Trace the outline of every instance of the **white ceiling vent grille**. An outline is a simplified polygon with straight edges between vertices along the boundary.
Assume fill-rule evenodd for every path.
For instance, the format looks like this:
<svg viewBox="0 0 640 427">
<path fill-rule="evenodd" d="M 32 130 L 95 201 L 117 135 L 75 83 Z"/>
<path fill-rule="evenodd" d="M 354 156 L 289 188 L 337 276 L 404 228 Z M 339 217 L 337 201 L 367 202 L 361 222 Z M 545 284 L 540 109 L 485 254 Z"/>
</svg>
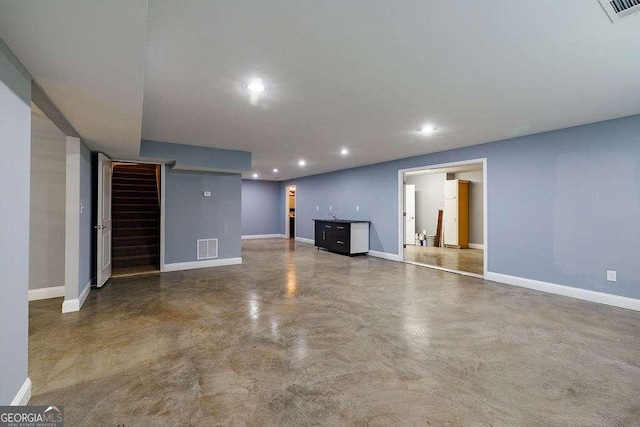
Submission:
<svg viewBox="0 0 640 427">
<path fill-rule="evenodd" d="M 616 22 L 622 19 L 627 18 L 640 12 L 640 0 L 599 0 L 599 1 L 612 22 Z"/>
<path fill-rule="evenodd" d="M 209 259 L 213 259 L 218 257 L 218 238 L 214 239 L 197 239 L 197 260 Z"/>
</svg>

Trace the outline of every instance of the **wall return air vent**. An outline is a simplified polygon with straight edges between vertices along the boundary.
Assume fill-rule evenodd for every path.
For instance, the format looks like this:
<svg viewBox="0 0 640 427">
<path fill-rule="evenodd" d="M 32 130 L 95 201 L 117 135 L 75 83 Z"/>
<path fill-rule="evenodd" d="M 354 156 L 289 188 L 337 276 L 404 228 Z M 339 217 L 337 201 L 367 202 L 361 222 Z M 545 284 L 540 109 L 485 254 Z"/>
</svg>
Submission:
<svg viewBox="0 0 640 427">
<path fill-rule="evenodd" d="M 600 3 L 611 20 L 611 21 L 615 23 L 621 20 L 637 14 L 640 12 L 640 0 L 599 0 Z"/>
<path fill-rule="evenodd" d="M 218 239 L 217 238 L 213 239 L 197 239 L 197 260 L 211 259 L 218 258 Z"/>
</svg>

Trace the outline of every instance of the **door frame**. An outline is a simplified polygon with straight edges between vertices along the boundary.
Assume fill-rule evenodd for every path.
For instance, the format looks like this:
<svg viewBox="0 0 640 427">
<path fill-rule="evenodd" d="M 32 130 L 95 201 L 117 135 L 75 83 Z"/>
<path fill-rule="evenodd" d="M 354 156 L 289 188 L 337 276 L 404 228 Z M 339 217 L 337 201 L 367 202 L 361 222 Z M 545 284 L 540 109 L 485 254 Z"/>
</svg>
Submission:
<svg viewBox="0 0 640 427">
<path fill-rule="evenodd" d="M 483 176 L 483 223 L 484 243 L 483 266 L 483 276 L 477 274 L 435 266 L 423 264 L 417 264 L 419 265 L 435 269 L 475 277 L 486 277 L 488 271 L 489 245 L 488 222 L 488 189 L 487 158 L 479 158 L 468 160 L 421 166 L 403 169 L 398 170 L 398 252 L 400 261 L 405 263 L 414 264 L 413 262 L 406 261 L 404 255 L 404 218 L 403 214 L 404 208 L 404 178 L 406 172 L 435 169 L 441 169 L 451 167 L 473 164 L 482 164 Z"/>
<path fill-rule="evenodd" d="M 160 272 L 165 272 L 165 223 L 166 219 L 165 215 L 166 211 L 165 197 L 166 191 L 165 192 L 166 183 L 165 185 L 166 177 L 166 164 L 161 162 L 135 160 L 119 159 L 112 159 L 112 162 L 125 163 L 151 164 L 160 166 L 160 219 L 160 237 L 159 235 L 160 243 L 159 266 Z"/>
<path fill-rule="evenodd" d="M 408 184 L 404 183 L 403 186 L 403 206 L 404 228 L 404 232 L 403 247 L 408 244 L 415 245 L 416 222 L 415 213 L 415 184 Z M 407 199 L 406 195 L 407 195 L 407 185 L 412 185 L 414 188 L 413 192 L 414 194 L 414 204 L 413 208 L 414 214 L 413 218 L 414 222 L 414 232 L 413 230 L 412 235 L 414 242 L 412 243 L 408 243 L 406 225 L 407 221 L 406 217 Z"/>
<path fill-rule="evenodd" d="M 294 187 L 296 192 L 295 196 L 296 200 L 296 205 L 298 204 L 297 201 L 298 193 L 296 183 L 290 184 L 285 186 L 285 195 L 284 193 L 285 201 L 285 210 L 284 214 L 285 226 L 285 231 L 284 238 L 290 238 L 289 233 L 290 235 L 289 208 L 290 210 L 289 201 L 289 188 Z M 297 237 L 297 228 L 298 230 L 297 223 L 294 230 L 294 241 Z M 296 218 L 297 220 L 297 215 Z"/>
</svg>

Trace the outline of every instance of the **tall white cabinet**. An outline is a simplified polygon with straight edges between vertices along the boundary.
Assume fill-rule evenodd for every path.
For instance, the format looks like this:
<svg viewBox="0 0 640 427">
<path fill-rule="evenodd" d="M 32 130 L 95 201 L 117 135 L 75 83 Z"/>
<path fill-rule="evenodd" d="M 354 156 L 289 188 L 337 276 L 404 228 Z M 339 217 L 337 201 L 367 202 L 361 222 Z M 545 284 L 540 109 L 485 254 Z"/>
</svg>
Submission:
<svg viewBox="0 0 640 427">
<path fill-rule="evenodd" d="M 458 248 L 468 248 L 469 242 L 469 181 L 461 180 L 446 180 L 444 187 L 444 209 L 443 216 L 444 246 Z"/>
</svg>

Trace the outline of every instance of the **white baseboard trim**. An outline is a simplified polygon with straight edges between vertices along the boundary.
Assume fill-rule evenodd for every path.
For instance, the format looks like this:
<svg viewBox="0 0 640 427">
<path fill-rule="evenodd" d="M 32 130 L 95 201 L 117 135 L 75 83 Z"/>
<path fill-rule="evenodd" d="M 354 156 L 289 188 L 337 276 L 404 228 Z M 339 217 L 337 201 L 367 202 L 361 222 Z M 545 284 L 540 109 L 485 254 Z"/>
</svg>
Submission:
<svg viewBox="0 0 640 427">
<path fill-rule="evenodd" d="M 427 268 L 455 274 L 482 279 L 485 277 L 480 274 L 451 269 L 443 267 L 432 265 L 405 260 L 404 263 Z"/>
<path fill-rule="evenodd" d="M 58 286 L 56 287 L 51 287 L 36 289 L 30 289 L 28 292 L 28 300 L 31 301 L 46 299 L 52 298 L 63 297 L 65 293 L 65 286 Z"/>
<path fill-rule="evenodd" d="M 595 291 L 582 289 L 569 286 L 545 282 L 514 276 L 499 273 L 487 272 L 484 279 L 497 282 L 526 288 L 579 299 L 613 306 L 638 311 L 640 311 L 640 299 L 626 297 Z"/>
<path fill-rule="evenodd" d="M 77 299 L 67 300 L 64 301 L 62 307 L 62 313 L 76 312 L 80 310 L 86 299 L 91 289 L 91 286 L 93 282 L 93 277 L 85 286 Z"/>
<path fill-rule="evenodd" d="M 237 257 L 235 258 L 217 259 L 175 263 L 165 264 L 164 268 L 164 272 L 171 272 L 195 269 L 207 268 L 225 266 L 235 265 L 242 264 L 242 257 Z"/>
<path fill-rule="evenodd" d="M 484 250 L 484 244 L 470 243 L 469 242 L 468 247 L 471 249 L 477 249 Z"/>
<path fill-rule="evenodd" d="M 295 240 L 301 242 L 311 244 L 315 244 L 315 241 L 312 239 L 305 238 L 301 237 L 295 237 Z"/>
<path fill-rule="evenodd" d="M 402 261 L 402 257 L 400 255 L 388 253 L 377 251 L 369 250 L 368 255 L 371 256 L 384 259 L 400 262 Z"/>
<path fill-rule="evenodd" d="M 30 378 L 27 378 L 14 398 L 11 403 L 11 406 L 23 406 L 27 405 L 31 397 L 32 389 L 32 384 Z"/>
<path fill-rule="evenodd" d="M 281 238 L 285 238 L 285 234 L 265 234 L 261 235 L 242 235 L 241 238 L 242 240 L 263 239 Z"/>
</svg>

